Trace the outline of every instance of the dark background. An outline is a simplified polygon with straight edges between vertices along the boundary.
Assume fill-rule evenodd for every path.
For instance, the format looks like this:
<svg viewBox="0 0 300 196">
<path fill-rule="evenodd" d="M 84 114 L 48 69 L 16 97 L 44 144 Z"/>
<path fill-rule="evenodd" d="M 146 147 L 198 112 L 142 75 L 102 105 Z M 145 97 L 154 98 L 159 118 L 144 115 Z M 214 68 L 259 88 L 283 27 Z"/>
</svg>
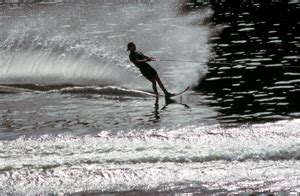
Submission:
<svg viewBox="0 0 300 196">
<path fill-rule="evenodd" d="M 266 120 L 273 120 L 300 117 L 300 67 L 299 63 L 300 31 L 299 27 L 300 21 L 300 2 L 266 0 L 262 1 L 243 1 L 241 0 L 219 1 L 214 0 L 197 3 L 192 2 L 184 7 L 184 11 L 199 9 L 210 7 L 215 11 L 209 23 L 213 26 L 220 26 L 222 30 L 212 35 L 210 42 L 213 55 L 208 63 L 208 73 L 205 80 L 200 83 L 197 90 L 204 92 L 212 97 L 210 105 L 218 109 L 221 114 L 220 119 L 229 121 L 234 119 L 239 121 Z"/>
</svg>

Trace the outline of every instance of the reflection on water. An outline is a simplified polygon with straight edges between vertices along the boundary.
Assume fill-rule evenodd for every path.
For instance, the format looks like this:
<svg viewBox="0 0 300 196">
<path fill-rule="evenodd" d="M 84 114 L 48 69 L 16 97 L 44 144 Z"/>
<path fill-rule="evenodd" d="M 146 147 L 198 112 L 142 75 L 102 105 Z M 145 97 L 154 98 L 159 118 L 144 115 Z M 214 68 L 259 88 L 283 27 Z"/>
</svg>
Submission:
<svg viewBox="0 0 300 196">
<path fill-rule="evenodd" d="M 163 115 L 164 111 L 169 110 L 167 109 L 171 106 L 170 105 L 182 106 L 182 109 L 191 109 L 189 105 L 183 102 L 182 97 L 179 97 L 179 99 L 173 98 L 169 98 L 165 97 L 163 100 L 163 97 L 157 97 L 155 98 L 154 107 L 154 111 L 149 114 L 148 114 L 144 116 L 149 118 L 149 122 L 153 123 L 157 123 L 161 122 L 161 115 Z M 176 115 L 175 112 L 174 114 Z M 188 120 L 187 118 L 186 120 Z"/>
<path fill-rule="evenodd" d="M 211 96 L 211 106 L 222 114 L 218 118 L 224 122 L 231 121 L 267 120 L 291 118 L 299 117 L 300 101 L 300 71 L 299 58 L 300 37 L 299 20 L 300 20 L 299 3 L 288 3 L 288 1 L 283 1 L 279 3 L 260 3 L 246 2 L 240 3 L 228 1 L 221 3 L 213 3 L 212 5 L 215 11 L 212 20 L 212 25 L 219 26 L 222 28 L 221 33 L 212 37 L 210 41 L 213 47 L 214 56 L 209 63 L 209 72 L 205 81 L 199 85 L 199 89 Z"/>
<path fill-rule="evenodd" d="M 75 135 L 97 134 L 102 131 L 108 130 L 117 131 L 127 131 L 138 130 L 142 132 L 151 129 L 155 129 L 162 128 L 171 129 L 175 127 L 190 126 L 202 124 L 210 125 L 216 123 L 215 117 L 218 114 L 205 104 L 205 99 L 200 94 L 193 92 L 188 92 L 184 97 L 176 97 L 166 100 L 162 97 L 156 98 L 150 95 L 138 96 L 115 93 L 108 94 L 108 93 L 64 93 L 60 91 L 46 92 L 42 92 L 23 94 L 7 94 L 0 97 L 0 114 L 2 121 L 2 125 L 0 128 L 0 139 L 14 139 L 21 136 L 37 136 L 45 134 L 51 134 L 55 135 L 65 133 L 71 133 Z"/>
</svg>

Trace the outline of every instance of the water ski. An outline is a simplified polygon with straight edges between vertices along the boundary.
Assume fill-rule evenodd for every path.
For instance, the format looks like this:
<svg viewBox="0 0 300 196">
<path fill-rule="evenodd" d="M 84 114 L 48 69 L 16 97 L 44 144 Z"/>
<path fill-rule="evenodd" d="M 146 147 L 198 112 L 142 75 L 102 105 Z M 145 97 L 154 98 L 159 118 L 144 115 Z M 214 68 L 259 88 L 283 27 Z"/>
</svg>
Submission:
<svg viewBox="0 0 300 196">
<path fill-rule="evenodd" d="M 186 92 L 190 87 L 189 86 L 182 91 L 178 93 L 175 93 L 170 96 L 166 96 L 166 98 L 169 98 L 180 95 Z"/>
</svg>

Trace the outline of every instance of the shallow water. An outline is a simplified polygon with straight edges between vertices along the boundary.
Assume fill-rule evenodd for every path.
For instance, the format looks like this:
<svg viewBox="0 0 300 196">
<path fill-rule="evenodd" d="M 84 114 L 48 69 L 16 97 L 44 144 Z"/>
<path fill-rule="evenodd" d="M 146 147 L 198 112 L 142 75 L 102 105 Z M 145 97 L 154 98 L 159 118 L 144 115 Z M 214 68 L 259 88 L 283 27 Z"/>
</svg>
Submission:
<svg viewBox="0 0 300 196">
<path fill-rule="evenodd" d="M 0 37 L 0 93 L 0 193 L 21 194 L 97 193 L 132 194 L 217 193 L 287 193 L 300 192 L 300 172 L 299 69 L 299 23 L 297 17 L 299 7 L 297 3 L 270 6 L 253 4 L 237 9 L 233 4 L 216 5 L 200 7 L 181 6 L 175 1 L 145 1 L 141 3 L 93 2 L 85 1 L 79 4 L 71 3 L 32 4 L 9 6 L 1 6 Z M 126 45 L 128 41 L 136 41 L 144 53 L 166 60 L 191 61 L 187 62 L 152 62 L 168 88 L 175 93 L 190 85 L 192 90 L 171 100 L 153 96 L 150 83 L 140 76 L 138 70 L 127 60 Z M 272 12 L 263 19 L 259 17 L 267 9 L 280 14 L 280 18 L 273 17 Z M 285 26 L 286 18 L 290 25 Z"/>
</svg>

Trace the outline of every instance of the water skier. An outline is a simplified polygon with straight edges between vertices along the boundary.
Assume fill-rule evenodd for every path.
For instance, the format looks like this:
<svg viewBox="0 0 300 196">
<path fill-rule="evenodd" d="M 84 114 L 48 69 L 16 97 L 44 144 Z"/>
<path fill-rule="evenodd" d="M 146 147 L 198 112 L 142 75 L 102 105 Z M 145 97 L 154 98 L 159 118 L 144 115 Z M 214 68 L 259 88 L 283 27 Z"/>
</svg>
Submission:
<svg viewBox="0 0 300 196">
<path fill-rule="evenodd" d="M 133 42 L 129 42 L 127 46 L 127 51 L 130 51 L 129 58 L 132 63 L 139 68 L 143 76 L 147 78 L 150 82 L 152 82 L 154 93 L 158 96 L 159 94 L 157 90 L 156 82 L 157 82 L 164 93 L 166 97 L 170 97 L 176 95 L 168 92 L 161 81 L 155 69 L 150 66 L 147 62 L 150 61 L 155 61 L 157 60 L 153 57 L 150 57 L 146 56 L 140 52 L 136 51 L 136 46 Z"/>
</svg>

